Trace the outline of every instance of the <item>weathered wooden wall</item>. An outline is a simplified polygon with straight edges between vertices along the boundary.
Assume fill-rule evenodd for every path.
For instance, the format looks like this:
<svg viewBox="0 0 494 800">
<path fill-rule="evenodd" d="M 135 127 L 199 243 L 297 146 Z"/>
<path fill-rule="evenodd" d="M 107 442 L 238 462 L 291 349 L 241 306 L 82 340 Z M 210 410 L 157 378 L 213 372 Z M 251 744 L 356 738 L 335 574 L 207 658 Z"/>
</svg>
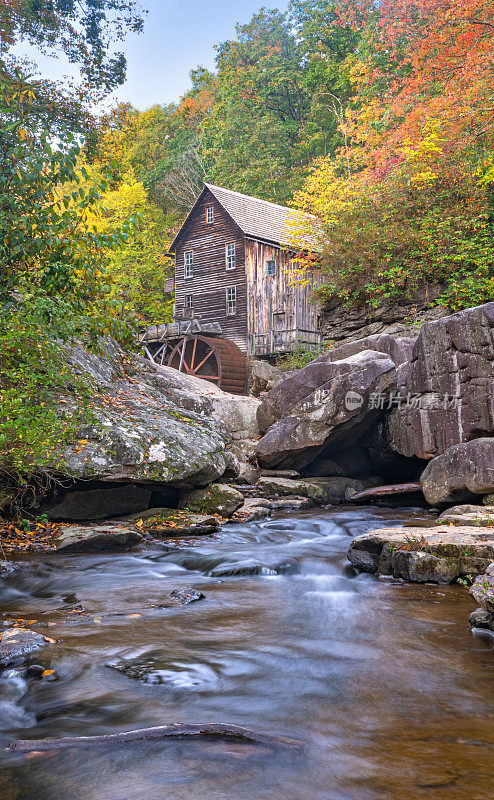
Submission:
<svg viewBox="0 0 494 800">
<path fill-rule="evenodd" d="M 290 254 L 280 248 L 246 238 L 245 247 L 245 257 L 247 284 L 247 311 L 249 342 L 251 344 L 253 335 L 263 334 L 278 329 L 292 330 L 296 328 L 311 331 L 317 331 L 319 313 L 317 304 L 311 297 L 312 291 L 320 276 L 316 273 L 308 285 L 292 284 L 289 265 Z M 267 262 L 272 260 L 277 261 L 276 276 L 267 276 Z"/>
<path fill-rule="evenodd" d="M 190 214 L 176 246 L 175 301 L 178 317 L 183 308 L 186 295 L 192 294 L 194 298 L 193 305 L 195 314 L 205 322 L 218 322 L 221 326 L 225 338 L 234 341 L 245 354 L 247 350 L 247 310 L 244 235 L 226 213 L 212 194 L 208 191 Z M 236 286 L 237 294 L 237 312 L 235 316 L 226 316 L 226 287 Z M 234 270 L 227 270 L 225 260 L 225 244 L 235 241 L 236 249 L 236 266 Z M 194 251 L 194 277 L 189 279 L 185 279 L 184 252 L 190 250 Z M 214 223 L 206 224 L 206 206 L 214 206 Z"/>
</svg>

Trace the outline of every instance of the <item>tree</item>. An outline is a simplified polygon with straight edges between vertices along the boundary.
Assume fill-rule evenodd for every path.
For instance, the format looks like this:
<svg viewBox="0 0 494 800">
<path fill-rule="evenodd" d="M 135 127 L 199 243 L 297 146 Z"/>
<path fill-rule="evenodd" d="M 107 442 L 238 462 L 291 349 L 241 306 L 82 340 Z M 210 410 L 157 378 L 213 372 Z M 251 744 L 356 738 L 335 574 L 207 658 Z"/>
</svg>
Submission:
<svg viewBox="0 0 494 800">
<path fill-rule="evenodd" d="M 204 147 L 212 180 L 223 185 L 278 202 L 287 202 L 301 178 L 301 170 L 305 164 L 302 152 L 302 129 L 310 107 L 310 98 L 302 82 L 301 52 L 287 16 L 277 11 L 261 10 L 248 25 L 236 26 L 237 40 L 224 42 L 217 49 L 217 78 L 213 93 L 214 107 L 204 126 Z"/>
<path fill-rule="evenodd" d="M 139 325 L 170 321 L 172 317 L 173 298 L 171 293 L 165 293 L 165 279 L 173 274 L 173 263 L 168 253 L 168 248 L 172 240 L 174 217 L 167 219 L 162 210 L 151 201 L 143 185 L 135 179 L 133 172 L 129 171 L 117 188 L 107 191 L 102 195 L 99 212 L 94 221 L 99 231 L 106 233 L 120 228 L 130 219 L 133 223 L 125 242 L 119 248 L 108 253 L 105 271 L 110 282 L 109 294 L 114 303 L 115 309 L 124 319 L 131 318 Z"/>
<path fill-rule="evenodd" d="M 341 17 L 360 31 L 361 44 L 350 73 L 356 93 L 340 127 L 349 144 L 335 157 L 317 161 L 304 187 L 295 200 L 302 209 L 317 214 L 323 225 L 313 229 L 308 238 L 319 238 L 322 262 L 328 274 L 325 296 L 336 296 L 348 303 L 379 302 L 382 298 L 399 297 L 434 281 L 445 285 L 441 302 L 453 310 L 488 300 L 494 295 L 492 131 L 494 119 L 491 100 L 494 86 L 491 66 L 494 49 L 485 13 L 493 4 L 467 0 L 420 0 L 412 5 L 405 0 L 385 0 L 377 6 L 372 2 L 355 5 L 347 3 Z M 295 230 L 294 239 L 298 244 L 307 243 L 307 231 Z"/>
<path fill-rule="evenodd" d="M 71 63 L 79 64 L 86 88 L 99 95 L 111 91 L 125 80 L 126 59 L 122 52 L 112 52 L 112 43 L 123 39 L 127 31 L 140 32 L 143 26 L 143 14 L 137 0 L 0 0 L 0 51 L 4 57 L 9 48 L 18 41 L 25 41 L 33 45 L 43 54 L 63 52 Z"/>
</svg>

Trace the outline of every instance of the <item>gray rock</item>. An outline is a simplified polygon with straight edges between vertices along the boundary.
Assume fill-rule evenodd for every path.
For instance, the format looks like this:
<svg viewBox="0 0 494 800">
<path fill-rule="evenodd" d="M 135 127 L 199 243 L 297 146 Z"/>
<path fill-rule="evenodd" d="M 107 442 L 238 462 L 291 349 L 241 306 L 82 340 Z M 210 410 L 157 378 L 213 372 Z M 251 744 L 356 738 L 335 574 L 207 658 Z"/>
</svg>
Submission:
<svg viewBox="0 0 494 800">
<path fill-rule="evenodd" d="M 180 507 L 193 512 L 211 514 L 219 514 L 224 517 L 229 517 L 244 504 L 244 497 L 238 490 L 231 486 L 223 484 L 212 484 L 208 488 L 197 490 L 184 494 L 180 501 Z"/>
<path fill-rule="evenodd" d="M 313 501 L 309 498 L 298 497 L 286 497 L 282 499 L 272 501 L 272 506 L 273 510 L 301 510 L 313 505 Z"/>
<path fill-rule="evenodd" d="M 266 361 L 261 361 L 257 360 L 250 363 L 251 381 L 252 379 L 251 393 L 254 397 L 258 397 L 262 393 L 268 391 L 283 380 L 283 372 Z"/>
<path fill-rule="evenodd" d="M 18 568 L 18 564 L 7 561 L 1 560 L 0 563 L 0 576 L 4 576 L 13 573 Z"/>
<path fill-rule="evenodd" d="M 251 558 L 246 560 L 237 562 L 220 564 L 207 574 L 211 577 L 248 576 L 256 575 L 265 576 L 271 576 L 294 571 L 296 567 L 294 562 L 290 560 L 272 564 L 266 564 L 255 561 Z"/>
<path fill-rule="evenodd" d="M 396 373 L 394 361 L 385 354 L 369 350 L 365 350 L 337 361 L 319 360 L 312 362 L 286 379 L 266 395 L 258 410 L 258 420 L 261 430 L 267 431 L 256 446 L 256 455 L 262 467 L 292 467 L 299 469 L 310 463 L 328 446 L 340 447 L 364 434 L 384 412 L 371 402 L 371 395 L 385 394 L 396 387 Z"/>
<path fill-rule="evenodd" d="M 260 477 L 284 478 L 293 479 L 297 479 L 301 477 L 300 471 L 292 470 L 278 470 L 260 469 Z"/>
<path fill-rule="evenodd" d="M 461 525 L 461 526 L 470 525 L 477 527 L 481 526 L 494 527 L 494 508 L 472 505 L 463 505 L 453 507 L 442 513 L 437 520 L 437 524 Z"/>
<path fill-rule="evenodd" d="M 191 587 L 182 587 L 172 591 L 169 596 L 174 600 L 178 600 L 181 605 L 186 605 L 204 598 L 206 596 L 198 590 Z"/>
<path fill-rule="evenodd" d="M 249 464 L 245 463 L 241 463 L 239 472 L 236 479 L 237 483 L 245 485 L 252 485 L 256 484 L 260 476 L 258 470 L 254 467 Z"/>
<path fill-rule="evenodd" d="M 226 447 L 232 440 L 254 438 L 258 435 L 256 416 L 258 400 L 227 394 L 208 382 L 191 376 L 186 376 L 170 368 L 159 367 L 144 359 L 127 355 L 111 340 L 101 341 L 102 353 L 91 353 L 80 347 L 69 348 L 67 355 L 69 366 L 94 388 L 94 400 L 92 404 L 93 422 L 80 428 L 76 442 L 57 454 L 56 462 L 64 461 L 63 474 L 72 478 L 119 482 L 171 484 L 182 487 L 204 486 L 220 477 L 231 464 Z M 79 418 L 81 414 L 77 398 L 73 396 L 64 406 L 66 416 Z"/>
<path fill-rule="evenodd" d="M 494 438 L 481 438 L 451 447 L 443 454 L 436 457 L 428 464 L 421 477 L 421 486 L 427 501 L 432 505 L 466 499 L 475 494 L 487 494 L 494 489 Z"/>
<path fill-rule="evenodd" d="M 12 628 L 4 631 L 0 634 L 0 667 L 5 667 L 9 665 L 22 662 L 24 656 L 50 643 L 40 634 L 31 630 L 19 628 Z"/>
<path fill-rule="evenodd" d="M 146 486 L 132 485 L 95 489 L 83 491 L 70 492 L 56 505 L 46 511 L 48 518 L 54 520 L 68 520 L 75 521 L 79 520 L 102 519 L 143 511 L 148 508 L 152 493 Z"/>
<path fill-rule="evenodd" d="M 471 613 L 469 617 L 469 622 L 472 628 L 476 628 L 485 629 L 489 630 L 494 631 L 494 614 L 490 613 L 486 611 L 482 608 L 478 608 Z"/>
<path fill-rule="evenodd" d="M 239 562 L 222 564 L 210 571 L 208 575 L 215 578 L 235 576 L 250 576 L 257 575 L 268 576 L 277 574 L 277 570 L 274 568 L 265 564 L 254 562 L 250 560 Z"/>
<path fill-rule="evenodd" d="M 433 528 L 392 528 L 375 530 L 354 539 L 350 546 L 348 557 L 353 566 L 359 570 L 383 575 L 389 574 L 412 581 L 450 583 L 459 577 L 482 575 L 494 557 L 494 531 L 490 533 L 484 528 L 442 526 Z"/>
<path fill-rule="evenodd" d="M 412 357 L 403 381 L 403 393 L 414 397 L 414 403 L 395 410 L 389 415 L 387 422 L 391 448 L 404 455 L 430 459 L 443 453 L 452 447 L 475 438 L 494 435 L 494 301 L 423 325 L 414 347 Z M 458 401 L 445 406 L 444 396 L 457 397 Z"/>
<path fill-rule="evenodd" d="M 71 526 L 62 528 L 56 540 L 55 547 L 56 552 L 69 554 L 118 551 L 131 549 L 143 539 L 136 529 L 126 528 L 115 525 L 102 525 L 93 527 Z"/>
<path fill-rule="evenodd" d="M 154 509 L 154 514 L 148 514 L 143 520 L 142 531 L 159 538 L 165 537 L 178 538 L 188 536 L 210 535 L 214 533 L 218 530 L 219 526 L 218 520 L 213 516 L 206 514 L 198 514 L 172 509 L 163 508 L 161 509 Z"/>
<path fill-rule="evenodd" d="M 308 480 L 293 480 L 285 478 L 261 478 L 258 483 L 257 490 L 262 497 L 273 498 L 291 496 L 299 496 L 307 498 L 317 502 L 324 502 L 324 489 L 316 483 Z"/>
<path fill-rule="evenodd" d="M 323 493 L 323 503 L 328 504 L 336 504 L 345 503 L 348 490 L 360 492 L 368 488 L 380 485 L 381 481 L 380 476 L 370 476 L 364 479 L 359 479 L 344 477 L 313 477 L 306 480 L 319 486 Z"/>
<path fill-rule="evenodd" d="M 264 518 L 270 514 L 270 509 L 263 506 L 246 503 L 232 515 L 231 522 L 242 523 L 246 523 L 256 521 Z"/>
<path fill-rule="evenodd" d="M 494 614 L 494 575 L 484 574 L 479 576 L 478 576 L 470 588 L 470 593 L 474 599 L 482 609 L 490 614 Z"/>
</svg>

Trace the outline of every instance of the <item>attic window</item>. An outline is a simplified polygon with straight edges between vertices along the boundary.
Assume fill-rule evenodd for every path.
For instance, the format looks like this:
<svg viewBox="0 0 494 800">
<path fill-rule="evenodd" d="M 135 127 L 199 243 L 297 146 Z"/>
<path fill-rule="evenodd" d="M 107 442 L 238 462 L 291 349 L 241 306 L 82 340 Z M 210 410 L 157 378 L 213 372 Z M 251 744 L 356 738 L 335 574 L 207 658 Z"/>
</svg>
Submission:
<svg viewBox="0 0 494 800">
<path fill-rule="evenodd" d="M 207 224 L 212 224 L 214 221 L 214 207 L 212 206 L 207 206 L 206 209 L 206 220 Z"/>
<path fill-rule="evenodd" d="M 226 244 L 226 269 L 229 270 L 235 269 L 236 264 L 235 253 L 235 243 L 231 242 Z"/>
<path fill-rule="evenodd" d="M 276 270 L 277 264 L 276 260 L 269 260 L 271 261 L 267 261 L 266 267 L 266 271 L 268 276 L 275 276 L 276 274 Z"/>
<path fill-rule="evenodd" d="M 188 251 L 184 253 L 185 274 L 185 278 L 193 278 L 193 255 L 194 257 L 193 251 Z"/>
</svg>

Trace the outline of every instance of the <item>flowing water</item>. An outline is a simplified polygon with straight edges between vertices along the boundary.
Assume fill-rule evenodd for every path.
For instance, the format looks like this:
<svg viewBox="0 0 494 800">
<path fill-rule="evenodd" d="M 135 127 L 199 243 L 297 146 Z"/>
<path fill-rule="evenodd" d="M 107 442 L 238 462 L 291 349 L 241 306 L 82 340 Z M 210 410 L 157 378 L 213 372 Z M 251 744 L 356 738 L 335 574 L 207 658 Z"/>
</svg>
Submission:
<svg viewBox="0 0 494 800">
<path fill-rule="evenodd" d="M 0 607 L 11 616 L 55 623 L 40 631 L 60 641 L 30 659 L 57 672 L 58 679 L 31 682 L 27 688 L 17 673 L 5 672 L 0 685 L 0 748 L 13 739 L 103 734 L 175 722 L 227 722 L 302 741 L 300 750 L 209 740 L 152 741 L 67 750 L 30 757 L 5 751 L 0 754 L 0 799 L 5 800 L 299 800 L 490 800 L 494 795 L 494 692 L 492 667 L 494 639 L 471 635 L 467 618 L 474 606 L 465 589 L 458 586 L 412 585 L 353 574 L 345 557 L 351 537 L 376 527 L 431 520 L 424 511 L 342 508 L 291 515 L 239 526 L 226 526 L 219 534 L 170 551 L 153 550 L 122 554 L 34 558 L 27 569 L 4 581 L 0 590 Z M 197 586 L 206 598 L 186 606 L 167 607 L 169 591 L 182 586 Z M 207 572 L 225 564 L 262 563 L 264 574 L 210 577 Z"/>
</svg>

